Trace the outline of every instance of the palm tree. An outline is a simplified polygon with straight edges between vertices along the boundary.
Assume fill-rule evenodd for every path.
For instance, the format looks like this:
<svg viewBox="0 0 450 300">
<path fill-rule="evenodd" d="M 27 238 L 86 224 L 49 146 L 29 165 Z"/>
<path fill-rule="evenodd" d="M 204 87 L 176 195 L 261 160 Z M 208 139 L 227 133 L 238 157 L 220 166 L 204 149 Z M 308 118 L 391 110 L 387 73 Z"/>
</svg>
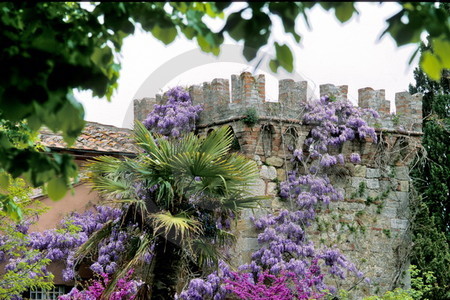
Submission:
<svg viewBox="0 0 450 300">
<path fill-rule="evenodd" d="M 200 138 L 193 133 L 186 134 L 176 140 L 151 133 L 141 123 L 135 122 L 134 137 L 137 146 L 144 150 L 134 158 L 121 160 L 113 157 L 103 156 L 90 163 L 88 167 L 90 171 L 89 178 L 94 188 L 107 200 L 122 207 L 124 214 L 119 226 L 123 228 L 133 223 L 131 237 L 127 242 L 127 249 L 117 262 L 120 265 L 111 282 L 111 286 L 130 269 L 135 269 L 145 283 L 138 295 L 138 299 L 169 299 L 193 276 L 217 266 L 218 260 L 225 258 L 219 249 L 233 240 L 234 236 L 226 230 L 226 223 L 243 208 L 253 208 L 256 202 L 264 197 L 250 196 L 248 187 L 257 179 L 258 169 L 254 162 L 236 153 L 229 153 L 234 138 L 228 126 L 214 131 L 204 138 Z M 88 254 L 95 256 L 98 243 L 112 232 L 113 223 L 109 223 L 89 239 L 78 251 L 79 257 L 84 257 Z M 150 263 L 146 263 L 144 257 L 150 253 L 153 257 Z"/>
</svg>

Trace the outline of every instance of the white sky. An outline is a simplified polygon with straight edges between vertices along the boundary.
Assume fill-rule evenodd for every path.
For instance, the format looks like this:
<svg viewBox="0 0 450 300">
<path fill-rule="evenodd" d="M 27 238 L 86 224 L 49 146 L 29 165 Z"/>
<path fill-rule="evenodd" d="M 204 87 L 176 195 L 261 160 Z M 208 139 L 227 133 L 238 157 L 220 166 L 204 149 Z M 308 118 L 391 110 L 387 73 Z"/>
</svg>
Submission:
<svg viewBox="0 0 450 300">
<path fill-rule="evenodd" d="M 266 94 L 269 99 L 276 100 L 278 92 L 278 79 L 291 78 L 298 80 L 307 80 L 312 93 L 317 96 L 320 84 L 349 85 L 349 98 L 356 103 L 358 88 L 369 87 L 386 90 L 386 98 L 393 101 L 395 93 L 407 90 L 408 84 L 413 82 L 413 70 L 417 63 L 417 58 L 410 67 L 407 63 L 415 49 L 415 45 L 409 45 L 397 48 L 392 38 L 388 34 L 379 41 L 379 37 L 387 26 L 385 20 L 400 10 L 399 3 L 380 3 L 355 3 L 360 14 L 345 24 L 338 23 L 333 12 L 327 12 L 317 5 L 309 13 L 309 21 L 312 28 L 308 30 L 301 17 L 297 21 L 298 31 L 302 37 L 300 44 L 296 44 L 292 37 L 282 34 L 281 21 L 272 30 L 275 40 L 281 43 L 289 43 L 294 54 L 294 74 L 283 72 L 274 75 L 268 70 L 267 63 L 261 64 L 255 74 L 266 74 Z M 243 71 L 254 72 L 255 62 L 247 63 L 241 54 L 243 46 L 226 37 L 223 53 L 217 58 L 212 55 L 201 52 L 193 41 L 178 37 L 175 42 L 166 46 L 151 35 L 136 30 L 136 34 L 125 39 L 121 56 L 122 68 L 118 89 L 110 103 L 104 99 L 93 98 L 89 92 L 76 92 L 75 96 L 85 106 L 86 120 L 123 127 L 129 127 L 132 99 L 145 97 L 154 97 L 155 92 L 165 91 L 170 87 L 181 85 L 185 86 L 210 81 L 216 78 L 230 78 L 232 74 L 239 74 Z M 218 21 L 211 23 L 212 28 L 220 29 L 222 24 Z M 265 47 L 262 52 L 270 54 L 272 49 Z M 244 3 L 235 3 L 232 9 L 238 8 Z"/>
</svg>

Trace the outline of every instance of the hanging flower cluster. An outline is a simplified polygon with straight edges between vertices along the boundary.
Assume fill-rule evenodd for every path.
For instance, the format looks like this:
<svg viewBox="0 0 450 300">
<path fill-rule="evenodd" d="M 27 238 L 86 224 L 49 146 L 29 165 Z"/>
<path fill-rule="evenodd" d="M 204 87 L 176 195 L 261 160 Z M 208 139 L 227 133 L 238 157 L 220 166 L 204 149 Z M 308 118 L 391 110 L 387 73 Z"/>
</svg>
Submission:
<svg viewBox="0 0 450 300">
<path fill-rule="evenodd" d="M 348 100 L 333 101 L 327 96 L 322 96 L 319 100 L 313 101 L 306 105 L 306 112 L 303 118 L 304 125 L 312 125 L 310 136 L 305 140 L 305 144 L 308 148 L 309 153 L 302 153 L 302 149 L 297 149 L 294 155 L 296 157 L 308 154 L 309 158 L 316 159 L 317 157 L 323 167 L 329 167 L 338 163 L 343 164 L 345 159 L 342 154 L 336 155 L 331 155 L 331 152 L 338 150 L 341 145 L 347 141 L 358 140 L 363 140 L 370 137 L 374 143 L 377 139 L 374 128 L 370 127 L 364 119 L 364 117 L 368 117 L 379 118 L 378 113 L 372 109 L 361 109 L 355 106 Z M 357 162 L 359 154 L 355 153 L 349 158 L 353 162 Z"/>
<path fill-rule="evenodd" d="M 97 206 L 95 211 L 88 211 L 81 214 L 75 213 L 65 218 L 61 221 L 59 229 L 53 229 L 42 232 L 37 232 L 27 233 L 31 222 L 25 221 L 17 225 L 17 230 L 20 230 L 25 236 L 23 247 L 34 250 L 36 254 L 32 257 L 11 257 L 6 253 L 0 252 L 1 263 L 6 261 L 5 270 L 19 272 L 23 263 L 28 264 L 33 264 L 36 260 L 45 259 L 52 261 L 65 261 L 66 267 L 63 271 L 63 279 L 69 281 L 74 279 L 74 253 L 94 232 L 100 229 L 109 221 L 118 222 L 121 215 L 121 210 L 103 206 Z M 100 246 L 99 253 L 108 253 L 108 256 L 99 256 L 97 261 L 92 264 L 91 268 L 98 273 L 102 273 L 104 268 L 109 274 L 113 273 L 115 253 L 124 249 L 120 242 L 124 240 L 124 236 L 119 234 L 120 238 L 112 243 L 105 243 Z M 94 270 L 98 264 L 102 269 Z M 48 273 L 44 265 L 42 272 Z M 36 276 L 31 273 L 30 276 Z"/>
<path fill-rule="evenodd" d="M 255 227 L 261 231 L 257 239 L 261 247 L 253 253 L 251 263 L 240 267 L 240 273 L 221 272 L 222 284 L 226 287 L 225 292 L 216 287 L 216 293 L 202 293 L 215 277 L 197 280 L 179 295 L 179 299 L 224 299 L 227 292 L 241 299 L 300 299 L 318 299 L 323 296 L 323 291 L 335 292 L 335 287 L 326 285 L 324 279 L 326 274 L 338 279 L 345 279 L 348 271 L 361 278 L 363 274 L 336 249 L 316 249 L 305 233 L 305 229 L 316 216 L 315 208 L 319 205 L 325 205 L 343 199 L 343 193 L 333 186 L 326 174 L 326 170 L 338 164 L 344 165 L 346 159 L 340 151 L 343 143 L 357 139 L 368 139 L 375 142 L 377 138 L 374 129 L 368 126 L 363 117 L 368 116 L 376 118 L 378 114 L 372 110 L 363 110 L 353 106 L 351 102 L 345 100 L 333 101 L 327 96 L 306 105 L 306 112 L 303 118 L 303 124 L 311 126 L 311 133 L 305 141 L 306 149 L 294 149 L 293 158 L 299 168 L 289 173 L 286 181 L 281 182 L 279 195 L 290 204 L 290 210 L 282 210 L 276 215 L 270 214 L 261 218 L 253 220 Z M 359 154 L 353 153 L 348 158 L 349 162 L 356 163 L 361 161 Z M 191 297 L 198 294 L 204 298 Z M 312 271 L 315 277 L 311 278 Z M 294 285 L 296 290 L 291 290 Z"/>
<path fill-rule="evenodd" d="M 169 137 L 178 137 L 183 133 L 187 133 L 193 131 L 196 119 L 198 119 L 198 114 L 203 110 L 200 105 L 192 105 L 192 102 L 189 93 L 181 87 L 178 86 L 171 89 L 166 93 L 168 98 L 166 104 L 160 105 L 156 104 L 143 123 L 148 130 Z"/>
</svg>

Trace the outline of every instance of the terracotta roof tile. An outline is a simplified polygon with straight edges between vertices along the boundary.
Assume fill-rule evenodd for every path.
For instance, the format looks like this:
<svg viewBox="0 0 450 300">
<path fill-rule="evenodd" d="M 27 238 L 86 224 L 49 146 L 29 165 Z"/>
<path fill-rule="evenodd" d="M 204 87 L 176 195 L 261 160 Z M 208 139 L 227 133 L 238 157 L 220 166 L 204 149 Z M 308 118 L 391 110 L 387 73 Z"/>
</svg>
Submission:
<svg viewBox="0 0 450 300">
<path fill-rule="evenodd" d="M 69 148 L 68 148 L 66 143 L 64 142 L 61 134 L 53 132 L 46 128 L 42 129 L 40 132 L 40 138 L 43 145 L 49 147 L 65 149 L 75 149 L 91 150 L 105 152 L 136 153 L 137 149 L 136 148 L 130 139 L 131 135 L 131 130 L 120 128 L 110 125 L 105 125 L 93 122 L 87 122 L 83 131 L 74 144 Z"/>
</svg>

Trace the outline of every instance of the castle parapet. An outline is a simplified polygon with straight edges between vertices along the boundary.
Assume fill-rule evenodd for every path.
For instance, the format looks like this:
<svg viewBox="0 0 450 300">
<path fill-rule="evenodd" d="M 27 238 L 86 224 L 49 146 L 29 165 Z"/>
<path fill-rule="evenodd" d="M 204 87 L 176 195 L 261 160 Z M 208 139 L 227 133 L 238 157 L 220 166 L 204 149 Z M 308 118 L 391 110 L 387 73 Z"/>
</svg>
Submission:
<svg viewBox="0 0 450 300">
<path fill-rule="evenodd" d="M 367 88 L 362 88 L 358 90 L 358 105 L 363 108 L 372 109 L 376 110 L 382 118 L 390 114 L 390 101 L 385 99 L 385 89 L 375 90 L 370 87 L 365 87 Z"/>
<path fill-rule="evenodd" d="M 412 95 L 407 92 L 401 92 L 395 94 L 396 115 L 396 120 L 398 120 L 399 126 L 402 126 L 402 129 L 409 131 L 422 131 L 423 112 L 422 111 L 422 101 L 423 95 L 419 93 Z"/>
<path fill-rule="evenodd" d="M 294 108 L 298 106 L 307 101 L 307 81 L 303 81 L 297 82 L 291 79 L 284 79 L 279 81 L 279 95 L 278 102 L 284 104 L 284 106 Z"/>
<path fill-rule="evenodd" d="M 133 102 L 134 115 L 134 119 L 139 121 L 142 122 L 146 119 L 147 115 L 152 111 L 154 106 L 157 102 L 158 101 L 154 98 L 144 98 L 140 99 L 135 99 Z"/>
<path fill-rule="evenodd" d="M 347 100 L 348 89 L 348 85 L 336 86 L 332 84 L 322 84 L 324 85 L 320 85 L 320 96 L 328 95 L 329 96 L 333 97 L 337 100 Z"/>
<path fill-rule="evenodd" d="M 199 126 L 203 127 L 215 124 L 220 124 L 243 119 L 252 109 L 256 112 L 259 119 L 295 120 L 301 122 L 307 97 L 307 81 L 296 82 L 291 79 L 279 80 L 279 90 L 278 101 L 267 101 L 266 92 L 265 75 L 259 75 L 253 76 L 250 72 L 245 72 L 239 75 L 232 75 L 230 80 L 217 78 L 211 81 L 189 87 L 189 92 L 194 104 L 201 104 L 204 110 L 200 115 Z M 406 92 L 397 93 L 395 97 L 396 114 L 390 114 L 390 101 L 385 99 L 385 89 L 375 90 L 369 86 L 358 90 L 358 105 L 363 108 L 372 109 L 380 113 L 380 118 L 368 120 L 370 125 L 378 128 L 390 130 L 420 132 L 422 128 L 422 94 L 412 95 Z M 163 102 L 165 95 L 156 95 L 155 99 L 151 98 L 139 99 L 134 102 L 135 119 L 144 120 L 146 115 L 152 110 L 154 104 Z M 326 95 L 331 96 L 338 100 L 348 100 L 348 85 L 336 86 L 332 84 L 322 84 L 320 88 L 320 96 Z"/>
<path fill-rule="evenodd" d="M 240 76 L 234 75 L 231 76 L 232 99 L 231 99 L 233 103 L 241 103 L 246 102 L 250 104 L 261 103 L 265 101 L 265 76 L 261 74 L 262 75 L 253 76 L 248 72 L 243 72 Z"/>
</svg>

